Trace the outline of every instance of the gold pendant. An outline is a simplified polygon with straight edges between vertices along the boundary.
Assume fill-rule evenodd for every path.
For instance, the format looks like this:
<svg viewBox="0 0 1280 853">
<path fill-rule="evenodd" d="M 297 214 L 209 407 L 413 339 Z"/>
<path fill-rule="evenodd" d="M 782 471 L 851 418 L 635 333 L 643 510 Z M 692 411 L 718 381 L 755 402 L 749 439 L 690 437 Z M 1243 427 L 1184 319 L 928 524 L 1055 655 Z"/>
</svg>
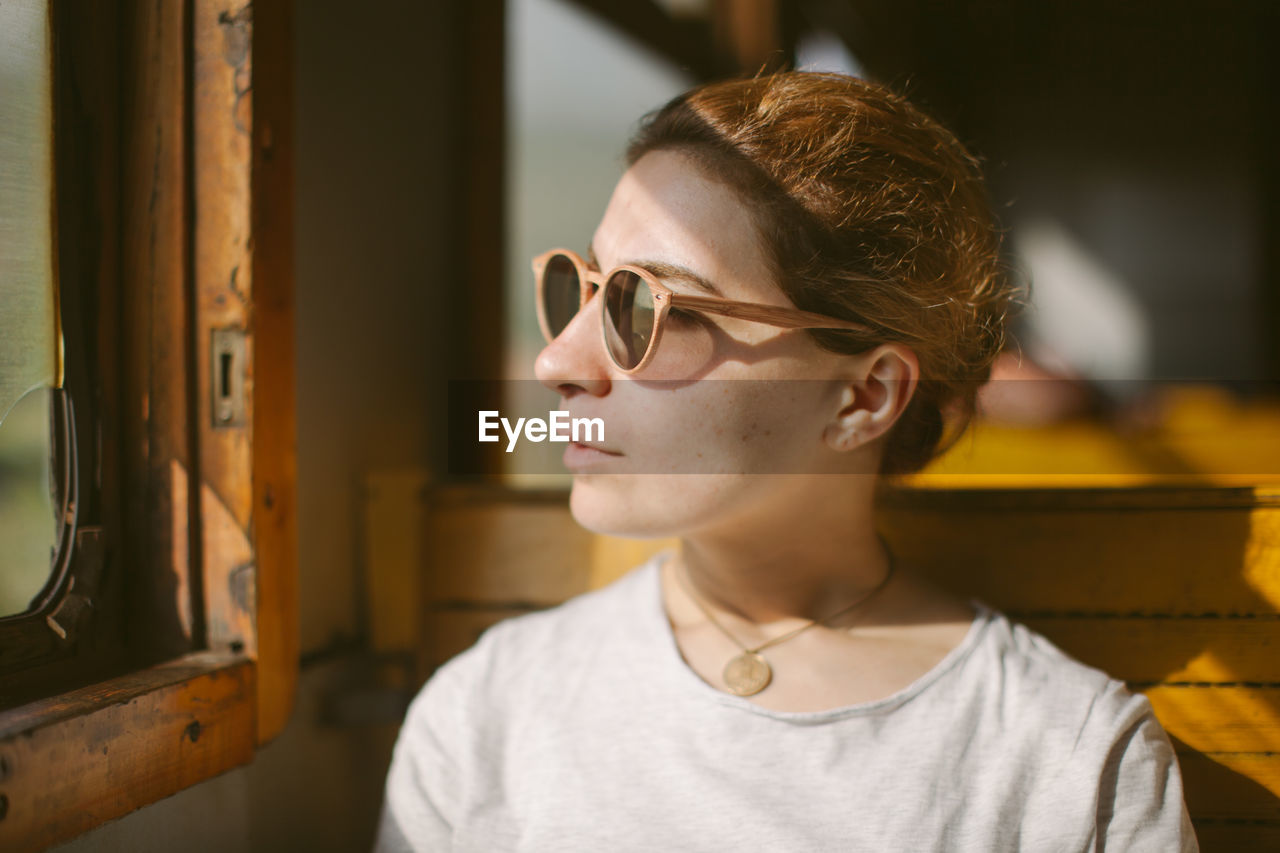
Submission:
<svg viewBox="0 0 1280 853">
<path fill-rule="evenodd" d="M 724 681 L 730 692 L 739 696 L 748 696 L 760 692 L 770 683 L 772 674 L 769 665 L 765 659 L 756 652 L 744 652 L 729 661 L 723 672 Z"/>
</svg>

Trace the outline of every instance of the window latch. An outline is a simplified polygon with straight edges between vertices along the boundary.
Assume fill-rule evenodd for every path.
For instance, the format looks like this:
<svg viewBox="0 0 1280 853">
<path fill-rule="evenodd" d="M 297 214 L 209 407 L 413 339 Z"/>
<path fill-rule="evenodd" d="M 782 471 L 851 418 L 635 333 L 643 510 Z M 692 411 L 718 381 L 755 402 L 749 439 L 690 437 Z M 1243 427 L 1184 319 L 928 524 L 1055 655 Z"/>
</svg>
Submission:
<svg viewBox="0 0 1280 853">
<path fill-rule="evenodd" d="M 246 380 L 245 357 L 245 331 L 240 328 L 212 329 L 211 358 L 211 370 L 212 412 L 214 428 L 243 426 L 245 422 L 245 388 Z"/>
</svg>

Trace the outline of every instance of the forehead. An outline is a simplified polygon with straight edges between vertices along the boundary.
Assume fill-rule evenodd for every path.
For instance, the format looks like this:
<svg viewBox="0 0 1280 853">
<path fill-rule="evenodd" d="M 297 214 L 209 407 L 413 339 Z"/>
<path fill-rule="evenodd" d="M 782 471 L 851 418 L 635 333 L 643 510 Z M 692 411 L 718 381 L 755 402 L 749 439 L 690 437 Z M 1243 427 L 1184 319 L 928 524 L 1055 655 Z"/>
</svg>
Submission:
<svg viewBox="0 0 1280 853">
<path fill-rule="evenodd" d="M 607 269 L 622 263 L 654 261 L 685 267 L 714 283 L 727 298 L 760 300 L 781 294 L 772 279 L 759 233 L 742 199 L 726 185 L 710 178 L 686 155 L 672 151 L 654 151 L 643 156 L 621 177 L 592 240 L 592 248 L 602 268 Z"/>
</svg>

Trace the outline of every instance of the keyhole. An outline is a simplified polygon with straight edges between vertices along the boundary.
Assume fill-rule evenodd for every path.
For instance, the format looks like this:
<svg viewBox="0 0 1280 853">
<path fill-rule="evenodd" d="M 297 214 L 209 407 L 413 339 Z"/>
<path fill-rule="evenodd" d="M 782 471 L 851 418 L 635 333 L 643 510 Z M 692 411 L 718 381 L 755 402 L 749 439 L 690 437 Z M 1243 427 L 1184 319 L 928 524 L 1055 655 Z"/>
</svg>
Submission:
<svg viewBox="0 0 1280 853">
<path fill-rule="evenodd" d="M 230 352 L 224 351 L 220 353 L 220 396 L 225 400 L 231 396 L 231 372 L 233 357 Z"/>
<path fill-rule="evenodd" d="M 208 392 L 211 399 L 213 425 L 218 428 L 231 427 L 244 424 L 245 416 L 244 386 L 245 380 L 243 373 L 246 362 L 246 348 L 244 331 L 237 329 L 213 329 L 212 334 L 209 368 L 211 372 Z"/>
</svg>

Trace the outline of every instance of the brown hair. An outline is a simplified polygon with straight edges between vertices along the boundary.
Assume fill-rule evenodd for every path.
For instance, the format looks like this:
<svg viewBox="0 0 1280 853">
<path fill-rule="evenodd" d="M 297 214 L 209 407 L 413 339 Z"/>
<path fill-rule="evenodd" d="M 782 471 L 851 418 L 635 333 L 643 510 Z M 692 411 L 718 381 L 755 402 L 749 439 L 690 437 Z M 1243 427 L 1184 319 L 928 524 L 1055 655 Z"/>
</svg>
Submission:
<svg viewBox="0 0 1280 853">
<path fill-rule="evenodd" d="M 884 475 L 916 472 L 955 442 L 974 416 L 977 387 L 989 377 L 992 363 L 1004 344 L 1006 315 L 1020 295 L 1005 275 L 999 259 L 999 237 L 987 201 L 979 165 L 950 132 L 887 89 L 857 78 L 827 73 L 783 72 L 749 79 L 710 83 L 685 93 L 644 119 L 627 150 L 628 165 L 654 149 L 678 150 L 739 193 L 752 212 L 779 286 L 798 308 L 872 324 L 875 335 L 823 330 L 809 331 L 819 345 L 834 352 L 857 353 L 891 340 L 908 344 L 917 355 L 922 373 L 912 400 L 888 436 L 879 471 Z M 953 435 L 942 442 L 949 419 Z"/>
</svg>

